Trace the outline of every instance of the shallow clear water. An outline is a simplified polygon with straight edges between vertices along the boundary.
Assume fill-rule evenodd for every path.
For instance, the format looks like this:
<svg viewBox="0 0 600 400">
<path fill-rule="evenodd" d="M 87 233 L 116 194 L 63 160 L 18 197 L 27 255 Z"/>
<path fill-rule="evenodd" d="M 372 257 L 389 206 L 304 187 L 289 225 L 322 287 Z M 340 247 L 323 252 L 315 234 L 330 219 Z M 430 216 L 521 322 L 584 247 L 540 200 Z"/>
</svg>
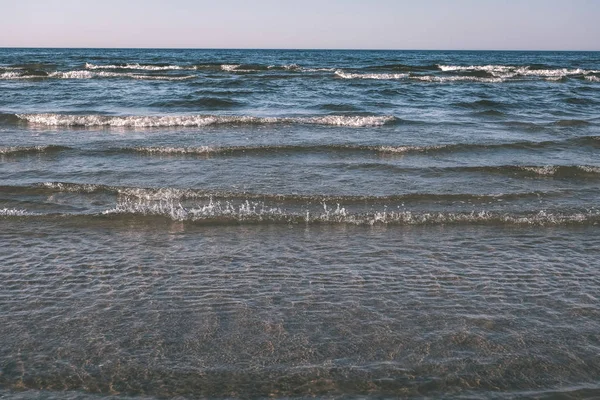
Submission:
<svg viewBox="0 0 600 400">
<path fill-rule="evenodd" d="M 600 53 L 468 52 L 0 49 L 0 338 L 0 397 L 33 398 L 309 397 L 374 398 L 592 398 L 600 396 L 600 281 L 598 236 L 600 180 L 600 82 Z"/>
</svg>

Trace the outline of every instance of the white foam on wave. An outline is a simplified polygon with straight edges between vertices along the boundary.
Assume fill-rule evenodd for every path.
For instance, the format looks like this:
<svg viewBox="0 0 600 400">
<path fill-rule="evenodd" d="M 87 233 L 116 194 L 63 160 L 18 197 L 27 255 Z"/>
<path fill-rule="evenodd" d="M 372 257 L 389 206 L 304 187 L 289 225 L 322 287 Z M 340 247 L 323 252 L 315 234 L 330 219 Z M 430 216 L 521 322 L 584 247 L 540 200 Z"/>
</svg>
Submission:
<svg viewBox="0 0 600 400">
<path fill-rule="evenodd" d="M 588 74 L 594 71 L 588 71 L 581 69 L 565 69 L 567 68 L 559 69 L 531 70 L 526 67 L 524 68 L 519 68 L 515 70 L 516 74 L 524 76 L 550 77 L 556 77 L 560 78 L 573 75 L 583 75 Z"/>
<path fill-rule="evenodd" d="M 208 154 L 218 152 L 219 150 L 209 146 L 199 146 L 197 147 L 138 147 L 134 148 L 135 151 L 152 154 Z"/>
<path fill-rule="evenodd" d="M 379 73 L 381 74 L 373 73 L 364 74 L 356 73 L 347 73 L 342 70 L 336 70 L 335 75 L 343 79 L 364 79 L 387 80 L 391 80 L 404 79 L 408 77 L 408 74 L 399 74 Z"/>
<path fill-rule="evenodd" d="M 561 171 L 561 169 L 566 167 L 548 165 L 550 166 L 523 166 L 519 168 L 525 171 L 534 173 L 538 175 L 545 176 L 551 176 L 555 175 Z M 591 166 L 583 165 L 577 165 L 572 167 L 568 166 L 565 168 L 570 168 L 574 168 L 582 172 L 590 174 L 600 174 L 600 167 Z"/>
<path fill-rule="evenodd" d="M 304 72 L 334 72 L 338 69 L 334 68 L 302 68 L 301 70 Z"/>
<path fill-rule="evenodd" d="M 85 66 L 86 69 L 94 70 L 99 69 L 125 69 L 157 71 L 174 70 L 195 69 L 191 67 L 184 67 L 176 65 L 156 66 L 158 65 L 145 65 L 137 63 L 132 64 L 120 65 L 97 65 L 89 63 L 86 63 Z"/>
<path fill-rule="evenodd" d="M 205 219 L 226 218 L 233 219 L 237 221 L 252 220 L 271 220 L 277 218 L 285 217 L 285 212 L 277 207 L 270 207 L 261 202 L 253 202 L 247 201 L 240 204 L 235 204 L 228 201 L 213 201 L 211 198 L 207 204 L 191 208 L 183 207 L 178 201 L 148 201 L 145 199 L 136 199 L 124 198 L 112 209 L 106 210 L 102 213 L 106 215 L 115 214 L 130 214 L 153 215 L 167 216 L 176 221 L 183 221 L 188 220 L 195 221 Z"/>
<path fill-rule="evenodd" d="M 392 116 L 339 116 L 291 117 L 265 117 L 243 116 L 195 115 L 173 116 L 120 116 L 86 115 L 46 114 L 17 114 L 17 117 L 30 123 L 51 126 L 88 126 L 131 127 L 199 127 L 215 125 L 238 124 L 308 124 L 355 127 L 380 126 L 397 120 Z"/>
<path fill-rule="evenodd" d="M 372 126 L 379 126 L 396 121 L 396 118 L 392 116 L 332 116 L 291 118 L 292 121 L 297 120 L 302 123 L 317 124 L 328 125 L 357 127 Z"/>
<path fill-rule="evenodd" d="M 61 182 L 45 182 L 40 184 L 40 186 L 45 188 L 54 190 L 62 192 L 83 193 L 91 193 L 106 187 L 102 185 L 92 184 L 63 183 Z"/>
<path fill-rule="evenodd" d="M 522 170 L 534 173 L 538 175 L 545 176 L 550 176 L 555 175 L 558 170 L 558 166 L 550 166 L 530 167 L 525 166 L 520 168 L 522 169 Z"/>
<path fill-rule="evenodd" d="M 296 71 L 297 70 L 302 70 L 302 68 L 297 64 L 288 64 L 286 65 L 282 65 L 283 69 L 288 70 Z M 275 68 L 271 66 L 270 66 L 269 68 Z"/>
<path fill-rule="evenodd" d="M 73 71 L 61 72 L 59 71 L 48 74 L 48 78 L 67 79 L 90 79 L 101 76 L 111 77 L 121 75 L 126 75 L 124 74 L 120 74 L 100 73 L 96 73 L 88 71 L 80 70 L 82 71 Z"/>
<path fill-rule="evenodd" d="M 228 201 L 215 201 L 211 198 L 205 203 L 186 208 L 175 198 L 171 200 L 163 198 L 157 201 L 144 197 L 136 198 L 126 197 L 121 199 L 114 208 L 104 211 L 104 215 L 129 214 L 163 216 L 176 221 L 232 221 L 237 223 L 247 221 L 254 223 L 259 222 L 310 223 L 338 223 L 356 225 L 385 225 L 389 224 L 412 225 L 466 224 L 495 223 L 523 225 L 558 225 L 594 221 L 600 217 L 598 212 L 593 211 L 574 213 L 555 213 L 542 210 L 538 212 L 521 215 L 495 213 L 484 210 L 466 213 L 440 212 L 436 213 L 403 211 L 399 209 L 390 211 L 386 210 L 364 213 L 352 213 L 340 204 L 331 205 L 323 203 L 321 209 L 291 211 L 259 201 L 246 201 L 239 203 Z"/>
<path fill-rule="evenodd" d="M 50 146 L 44 145 L 41 145 L 37 146 L 32 146 L 28 147 L 24 146 L 0 146 L 0 154 L 7 154 L 25 152 L 37 151 L 38 152 L 43 152 L 50 148 Z"/>
<path fill-rule="evenodd" d="M 238 64 L 224 64 L 219 67 L 224 71 L 233 71 L 240 67 L 242 65 Z"/>
<path fill-rule="evenodd" d="M 502 78 L 488 78 L 484 77 L 464 76 L 446 76 L 448 77 L 440 76 L 426 75 L 424 76 L 411 76 L 411 79 L 420 81 L 436 83 L 459 82 L 469 82 L 492 83 L 500 83 L 506 80 Z"/>
<path fill-rule="evenodd" d="M 129 188 L 121 187 L 123 188 L 117 188 L 118 195 L 135 199 L 137 201 L 179 201 L 184 198 L 195 198 L 208 197 L 202 195 L 197 191 L 185 189 L 169 188 L 145 189 L 147 188 Z M 124 201 L 132 201 L 132 199 Z M 121 199 L 122 202 L 125 199 Z"/>
<path fill-rule="evenodd" d="M 144 80 L 167 80 L 174 81 L 185 80 L 195 78 L 193 75 L 183 76 L 150 75 L 144 75 L 133 73 L 121 73 L 104 71 L 96 72 L 81 70 L 80 71 L 54 72 L 48 75 L 49 78 L 66 79 L 82 79 L 105 78 L 128 78 Z"/>
<path fill-rule="evenodd" d="M 486 65 L 480 66 L 473 65 L 467 66 L 437 65 L 439 69 L 444 72 L 470 72 L 481 71 L 489 73 L 495 77 L 504 78 L 514 78 L 520 76 L 555 78 L 560 78 L 575 75 L 587 75 L 597 73 L 600 71 L 591 70 L 587 70 L 579 68 L 573 69 L 562 68 L 550 69 L 533 69 L 529 66 Z"/>
<path fill-rule="evenodd" d="M 206 155 L 224 153 L 224 152 L 240 150 L 245 151 L 260 150 L 261 147 L 214 147 L 208 146 L 186 147 L 171 147 L 136 147 L 128 148 L 134 151 L 142 153 L 153 154 L 178 155 Z M 368 146 L 364 147 L 348 146 L 341 146 L 341 148 L 360 149 L 368 150 L 383 153 L 394 153 L 399 154 L 413 152 L 424 152 L 442 149 L 449 146 L 444 145 L 432 146 Z M 278 146 L 261 148 L 264 149 L 271 148 L 277 150 Z"/>
<path fill-rule="evenodd" d="M 313 71 L 317 71 L 317 69 L 310 69 L 304 68 L 296 64 L 285 64 L 280 66 L 276 65 L 269 65 L 265 68 L 268 70 L 278 70 L 282 69 L 288 71 L 301 71 L 306 72 Z M 257 72 L 264 71 L 264 68 L 259 68 L 251 69 L 253 68 L 240 69 L 241 64 L 223 64 L 219 66 L 221 70 L 229 72 Z"/>
<path fill-rule="evenodd" d="M 379 151 L 385 153 L 397 153 L 418 152 L 426 152 L 432 150 L 437 150 L 443 148 L 447 146 L 441 145 L 436 146 L 380 146 L 375 149 Z"/>
<path fill-rule="evenodd" d="M 0 216 L 25 216 L 36 215 L 26 210 L 20 209 L 15 209 L 4 208 L 0 209 Z"/>
<path fill-rule="evenodd" d="M 41 78 L 38 76 L 24 75 L 20 72 L 8 71 L 10 72 L 5 72 L 1 74 L 0 75 L 0 79 L 5 80 L 22 79 Z"/>
<path fill-rule="evenodd" d="M 464 71 L 483 71 L 492 73 L 493 72 L 508 72 L 514 68 L 510 66 L 497 65 L 493 65 L 475 66 L 474 65 L 468 66 L 460 66 L 442 65 L 438 65 L 439 69 L 445 72 Z"/>
<path fill-rule="evenodd" d="M 90 63 L 85 63 L 85 70 L 113 70 L 117 69 L 134 70 L 159 71 L 178 70 L 193 70 L 204 69 L 200 66 L 163 65 L 165 66 L 146 64 L 141 64 L 137 63 L 121 65 L 98 65 Z M 335 68 L 304 68 L 297 64 L 293 63 L 292 64 L 276 65 L 271 65 L 267 66 L 267 70 L 274 70 L 281 69 L 289 71 L 316 72 L 331 72 L 335 71 Z M 260 69 L 240 69 L 241 64 L 220 64 L 220 69 L 224 71 L 230 72 L 234 71 L 239 72 L 251 72 L 260 71 Z"/>
<path fill-rule="evenodd" d="M 15 79 L 83 79 L 106 78 L 126 78 L 144 80 L 162 80 L 175 81 L 186 80 L 195 78 L 195 75 L 179 76 L 155 75 L 144 75 L 133 73 L 123 73 L 104 71 L 73 70 L 75 71 L 56 71 L 49 73 L 46 75 L 24 75 L 19 72 L 7 72 L 0 74 L 0 79 L 8 80 Z"/>
<path fill-rule="evenodd" d="M 592 82 L 600 82 L 600 77 L 596 76 L 586 76 L 585 79 Z"/>
<path fill-rule="evenodd" d="M 599 167 L 581 165 L 579 166 L 576 167 L 586 173 L 600 174 L 600 167 Z"/>
</svg>

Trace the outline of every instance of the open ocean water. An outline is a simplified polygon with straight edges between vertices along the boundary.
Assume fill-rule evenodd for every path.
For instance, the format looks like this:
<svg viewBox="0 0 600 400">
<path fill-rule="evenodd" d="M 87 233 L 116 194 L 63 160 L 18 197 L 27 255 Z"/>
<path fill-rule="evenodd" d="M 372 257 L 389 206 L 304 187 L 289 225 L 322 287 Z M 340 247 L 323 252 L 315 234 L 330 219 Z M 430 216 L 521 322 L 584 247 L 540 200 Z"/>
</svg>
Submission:
<svg viewBox="0 0 600 400">
<path fill-rule="evenodd" d="M 600 52 L 520 52 L 0 49 L 0 397 L 21 399 L 306 398 L 600 399 Z"/>
</svg>

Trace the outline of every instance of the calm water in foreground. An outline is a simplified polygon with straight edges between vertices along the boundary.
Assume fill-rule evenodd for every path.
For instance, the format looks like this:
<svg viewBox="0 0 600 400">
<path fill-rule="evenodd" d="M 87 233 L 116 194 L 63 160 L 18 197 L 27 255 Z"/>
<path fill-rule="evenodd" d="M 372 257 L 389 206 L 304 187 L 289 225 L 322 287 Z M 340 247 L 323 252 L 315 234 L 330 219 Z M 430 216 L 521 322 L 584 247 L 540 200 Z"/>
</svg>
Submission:
<svg viewBox="0 0 600 400">
<path fill-rule="evenodd" d="M 21 399 L 310 398 L 600 399 L 600 53 L 502 52 L 0 49 L 0 397 Z"/>
</svg>

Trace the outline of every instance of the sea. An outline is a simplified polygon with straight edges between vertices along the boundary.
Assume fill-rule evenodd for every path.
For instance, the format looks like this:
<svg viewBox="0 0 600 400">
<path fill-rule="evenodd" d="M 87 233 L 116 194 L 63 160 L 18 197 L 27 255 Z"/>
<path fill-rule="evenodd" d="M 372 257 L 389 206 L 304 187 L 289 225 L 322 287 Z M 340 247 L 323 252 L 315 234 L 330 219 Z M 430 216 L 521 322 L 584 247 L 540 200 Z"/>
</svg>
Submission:
<svg viewBox="0 0 600 400">
<path fill-rule="evenodd" d="M 0 398 L 20 399 L 599 399 L 600 387 L 600 52 L 82 49 L 0 48 Z"/>
</svg>

